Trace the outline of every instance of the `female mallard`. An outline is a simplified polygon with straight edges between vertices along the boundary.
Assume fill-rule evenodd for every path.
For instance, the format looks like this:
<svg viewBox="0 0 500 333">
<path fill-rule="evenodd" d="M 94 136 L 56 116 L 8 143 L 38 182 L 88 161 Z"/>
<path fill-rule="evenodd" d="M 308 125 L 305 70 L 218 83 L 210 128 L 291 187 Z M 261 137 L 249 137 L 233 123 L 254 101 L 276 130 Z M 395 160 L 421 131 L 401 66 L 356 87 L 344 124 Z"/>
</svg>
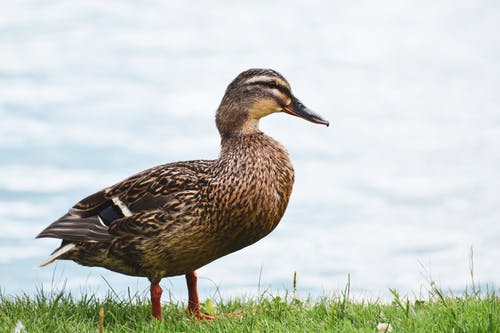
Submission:
<svg viewBox="0 0 500 333">
<path fill-rule="evenodd" d="M 146 170 L 92 195 L 79 202 L 65 215 L 47 227 L 37 237 L 50 237 L 62 239 L 61 245 L 41 267 L 59 259 L 69 259 L 86 266 L 99 266 L 128 275 L 147 277 L 151 283 L 152 315 L 161 321 L 161 288 L 158 283 L 164 277 L 185 274 L 189 293 L 188 310 L 197 318 L 214 319 L 201 313 L 197 289 L 197 278 L 195 270 L 221 257 L 250 245 L 267 235 L 277 226 L 287 207 L 294 180 L 294 172 L 286 150 L 282 145 L 257 129 L 260 118 L 276 112 L 285 112 L 319 124 L 329 125 L 327 121 L 308 109 L 293 95 L 286 79 L 275 71 L 268 69 L 251 69 L 240 74 L 228 87 L 216 114 L 216 124 L 221 137 L 221 153 L 217 160 L 197 160 L 165 164 Z"/>
</svg>

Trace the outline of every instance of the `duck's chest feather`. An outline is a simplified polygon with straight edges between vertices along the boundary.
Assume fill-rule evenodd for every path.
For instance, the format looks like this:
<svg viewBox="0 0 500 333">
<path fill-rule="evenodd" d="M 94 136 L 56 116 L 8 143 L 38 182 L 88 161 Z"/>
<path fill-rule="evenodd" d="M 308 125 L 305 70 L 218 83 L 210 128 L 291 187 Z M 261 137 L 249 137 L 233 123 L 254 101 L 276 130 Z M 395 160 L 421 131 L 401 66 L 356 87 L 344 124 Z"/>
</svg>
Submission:
<svg viewBox="0 0 500 333">
<path fill-rule="evenodd" d="M 294 171 L 285 148 L 275 140 L 262 133 L 257 133 L 250 135 L 223 139 L 221 155 L 217 162 L 206 193 L 211 204 L 209 211 L 210 219 L 214 226 L 217 235 L 226 251 L 233 251 L 249 245 L 264 237 L 276 227 L 284 213 L 290 197 L 294 180 Z"/>
</svg>

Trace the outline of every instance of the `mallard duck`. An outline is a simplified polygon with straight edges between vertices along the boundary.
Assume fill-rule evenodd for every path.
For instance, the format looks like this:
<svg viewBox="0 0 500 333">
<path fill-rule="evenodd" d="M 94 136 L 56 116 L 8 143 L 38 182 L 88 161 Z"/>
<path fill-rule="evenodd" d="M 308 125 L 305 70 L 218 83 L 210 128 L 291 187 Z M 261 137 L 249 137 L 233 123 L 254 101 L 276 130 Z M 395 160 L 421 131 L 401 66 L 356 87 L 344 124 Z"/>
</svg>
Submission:
<svg viewBox="0 0 500 333">
<path fill-rule="evenodd" d="M 294 181 L 294 171 L 285 147 L 259 130 L 259 119 L 275 112 L 284 112 L 318 124 L 330 125 L 327 121 L 306 107 L 293 95 L 286 79 L 276 71 L 268 69 L 251 69 L 241 73 L 229 84 L 216 113 L 216 125 L 221 137 L 221 149 L 219 158 L 214 160 L 195 160 L 165 164 L 145 170 L 85 198 L 74 205 L 66 214 L 43 230 L 36 238 L 49 237 L 62 239 L 62 243 L 40 267 L 61 259 L 72 260 L 82 265 L 103 267 L 113 271 L 133 276 L 147 277 L 151 283 L 152 315 L 161 321 L 161 293 L 160 280 L 165 277 L 185 275 L 188 289 L 188 312 L 198 319 L 214 319 L 201 312 L 197 289 L 197 269 L 219 258 L 250 245 L 267 235 L 277 226 L 287 207 Z"/>
</svg>

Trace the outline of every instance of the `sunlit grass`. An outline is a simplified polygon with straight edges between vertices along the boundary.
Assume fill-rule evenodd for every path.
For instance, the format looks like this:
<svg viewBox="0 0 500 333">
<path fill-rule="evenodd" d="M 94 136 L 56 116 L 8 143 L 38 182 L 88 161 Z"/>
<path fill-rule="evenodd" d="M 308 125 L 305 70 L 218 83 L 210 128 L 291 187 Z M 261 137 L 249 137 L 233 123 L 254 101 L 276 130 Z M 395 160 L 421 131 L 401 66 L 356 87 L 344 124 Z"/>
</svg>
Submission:
<svg viewBox="0 0 500 333">
<path fill-rule="evenodd" d="M 27 295 L 11 297 L 0 295 L 0 332 L 14 332 L 17 325 L 19 331 L 36 332 L 97 332 L 99 328 L 99 310 L 104 309 L 104 319 L 102 327 L 107 332 L 378 332 L 382 332 L 388 328 L 395 332 L 500 332 L 500 301 L 494 290 L 482 292 L 476 289 L 458 296 L 447 294 L 432 284 L 426 299 L 411 300 L 398 294 L 397 290 L 391 290 L 394 299 L 388 303 L 377 301 L 354 301 L 350 299 L 350 283 L 338 296 L 324 297 L 317 299 L 300 299 L 295 297 L 295 290 L 282 296 L 273 296 L 265 291 L 258 297 L 217 302 L 208 299 L 203 303 L 205 313 L 217 315 L 221 318 L 212 322 L 196 321 L 185 313 L 185 304 L 171 302 L 163 305 L 164 317 L 162 322 L 151 319 L 149 300 L 145 297 L 134 295 L 121 299 L 111 294 L 101 300 L 90 294 L 75 299 L 71 294 L 63 292 L 47 294 L 41 290 L 34 296 Z"/>
</svg>

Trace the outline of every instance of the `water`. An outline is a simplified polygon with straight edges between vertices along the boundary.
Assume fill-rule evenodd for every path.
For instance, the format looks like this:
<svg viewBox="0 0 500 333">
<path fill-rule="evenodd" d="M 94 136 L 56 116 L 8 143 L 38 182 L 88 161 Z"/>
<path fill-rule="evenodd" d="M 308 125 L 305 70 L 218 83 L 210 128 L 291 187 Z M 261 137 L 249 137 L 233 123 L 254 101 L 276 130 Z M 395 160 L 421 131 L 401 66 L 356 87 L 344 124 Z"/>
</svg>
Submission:
<svg viewBox="0 0 500 333">
<path fill-rule="evenodd" d="M 329 129 L 283 115 L 272 115 L 261 122 L 262 129 L 282 142 L 288 148 L 296 170 L 296 183 L 288 211 L 277 229 L 268 237 L 253 246 L 219 260 L 199 270 L 202 297 L 253 295 L 266 289 L 274 293 L 292 289 L 293 272 L 298 271 L 298 289 L 304 295 L 332 294 L 345 287 L 349 275 L 353 293 L 366 298 L 384 297 L 392 287 L 410 295 L 424 294 L 431 280 L 447 290 L 462 291 L 469 283 L 469 253 L 473 247 L 475 283 L 497 287 L 500 283 L 500 203 L 500 61 L 500 9 L 496 1 L 313 1 L 191 2 L 189 6 L 180 1 L 117 2 L 83 1 L 23 1 L 3 3 L 0 25 L 0 289 L 9 295 L 32 294 L 38 287 L 104 294 L 112 288 L 119 294 L 147 291 L 147 280 L 64 262 L 39 270 L 33 270 L 59 244 L 55 239 L 33 240 L 35 235 L 82 197 L 151 166 L 171 161 L 217 157 L 219 141 L 213 115 L 227 84 L 242 70 L 252 67 L 272 67 L 285 75 L 301 100 L 333 123 Z M 175 299 L 186 300 L 183 277 L 162 280 Z"/>
</svg>

